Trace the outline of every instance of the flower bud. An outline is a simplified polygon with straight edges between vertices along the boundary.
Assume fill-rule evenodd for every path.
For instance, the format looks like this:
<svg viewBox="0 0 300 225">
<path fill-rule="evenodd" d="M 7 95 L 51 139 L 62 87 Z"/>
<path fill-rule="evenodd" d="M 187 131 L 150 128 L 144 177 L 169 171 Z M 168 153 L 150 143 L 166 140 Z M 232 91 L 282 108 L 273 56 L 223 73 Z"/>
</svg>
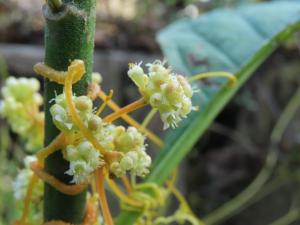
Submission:
<svg viewBox="0 0 300 225">
<path fill-rule="evenodd" d="M 140 65 L 141 64 L 130 64 L 130 68 L 128 72 L 128 76 L 133 80 L 138 87 L 142 89 L 146 86 L 148 82 L 148 78 L 146 74 L 144 72 Z"/>
<path fill-rule="evenodd" d="M 82 157 L 83 156 L 84 158 L 88 158 L 89 152 L 94 150 L 94 148 L 92 144 L 90 142 L 86 141 L 82 141 L 77 147 L 78 151 Z"/>
<path fill-rule="evenodd" d="M 80 158 L 79 152 L 77 150 L 73 145 L 68 145 L 66 149 L 66 158 L 68 161 L 72 161 L 79 160 Z"/>
<path fill-rule="evenodd" d="M 76 109 L 79 109 L 77 110 L 87 112 L 92 110 L 92 106 L 93 106 L 92 102 L 90 98 L 86 96 L 78 96 L 80 97 L 76 97 L 74 101 Z"/>
<path fill-rule="evenodd" d="M 193 91 L 191 86 L 188 82 L 186 78 L 180 75 L 177 75 L 177 79 L 183 89 L 184 93 L 187 96 L 185 97 L 191 98 L 193 95 Z"/>
<path fill-rule="evenodd" d="M 93 131 L 95 131 L 101 128 L 102 126 L 102 120 L 99 116 L 93 115 L 92 116 L 89 120 L 88 123 L 88 128 Z"/>
<path fill-rule="evenodd" d="M 126 156 L 122 158 L 120 162 L 120 165 L 121 169 L 126 170 L 124 171 L 129 170 L 133 167 L 133 164 L 134 166 L 133 161 L 130 157 Z"/>
<path fill-rule="evenodd" d="M 95 84 L 100 84 L 102 81 L 103 80 L 101 74 L 96 72 L 93 72 L 92 75 L 92 83 Z"/>
</svg>

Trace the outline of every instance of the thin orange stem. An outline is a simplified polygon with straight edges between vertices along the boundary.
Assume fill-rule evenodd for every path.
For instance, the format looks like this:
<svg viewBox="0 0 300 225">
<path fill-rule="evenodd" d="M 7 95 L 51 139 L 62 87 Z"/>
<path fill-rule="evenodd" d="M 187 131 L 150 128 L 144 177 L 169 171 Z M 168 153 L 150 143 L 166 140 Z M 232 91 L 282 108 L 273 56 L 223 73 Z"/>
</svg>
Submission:
<svg viewBox="0 0 300 225">
<path fill-rule="evenodd" d="M 68 72 L 64 71 L 58 71 L 48 66 L 44 63 L 36 63 L 33 68 L 35 73 L 49 79 L 51 81 L 55 81 L 55 82 L 60 84 L 64 84 L 67 76 L 68 74 Z M 76 64 L 77 67 L 78 68 L 76 69 L 81 71 L 81 73 L 76 73 L 72 82 L 73 83 L 75 83 L 79 81 L 84 73 L 85 73 L 85 69 L 84 62 L 81 60 L 75 60 L 71 63 Z"/>
<path fill-rule="evenodd" d="M 108 123 L 112 122 L 117 119 L 121 117 L 123 115 L 136 110 L 146 105 L 148 105 L 147 104 L 143 98 L 140 99 L 120 109 L 109 115 L 104 118 L 104 122 L 108 122 Z"/>
<path fill-rule="evenodd" d="M 114 224 L 107 201 L 106 196 L 104 189 L 104 181 L 103 168 L 101 168 L 96 171 L 98 180 L 98 185 L 99 201 L 100 205 L 103 215 L 105 222 L 108 225 L 112 225 Z"/>
<path fill-rule="evenodd" d="M 29 213 L 31 200 L 34 187 L 34 186 L 38 180 L 38 177 L 34 175 L 32 175 L 32 177 L 30 179 L 25 199 L 23 211 L 22 213 L 21 224 L 26 224 L 26 223 L 28 216 Z"/>
<path fill-rule="evenodd" d="M 120 116 L 122 119 L 132 126 L 133 126 L 143 133 L 152 141 L 158 146 L 161 147 L 163 146 L 163 141 L 156 135 L 152 132 L 146 128 L 144 127 L 131 117 L 129 115 L 125 114 L 124 114 Z M 112 110 L 116 111 L 120 110 L 120 107 L 112 100 L 111 100 L 107 102 L 107 104 Z M 99 97 L 104 101 L 107 95 L 104 92 L 100 90 L 100 91 L 98 94 Z"/>
<path fill-rule="evenodd" d="M 87 184 L 80 184 L 72 185 L 68 185 L 64 183 L 59 180 L 42 169 L 37 162 L 33 162 L 30 166 L 31 166 L 31 170 L 35 173 L 35 175 L 53 187 L 57 190 L 67 195 L 76 195 L 82 192 L 87 186 Z"/>
<path fill-rule="evenodd" d="M 74 123 L 78 126 L 85 138 L 91 142 L 96 149 L 100 151 L 103 155 L 106 151 L 93 135 L 91 131 L 86 127 L 84 123 L 81 119 L 75 108 L 75 106 L 72 99 L 72 81 L 77 72 L 76 69 L 72 68 L 72 64 L 70 67 L 69 65 L 68 75 L 66 78 L 65 83 L 64 90 L 66 98 L 66 102 L 68 110 Z"/>
<path fill-rule="evenodd" d="M 122 177 L 121 178 L 123 183 L 126 189 L 126 190 L 129 194 L 132 193 L 132 189 L 131 185 L 127 176 L 126 175 Z"/>
<path fill-rule="evenodd" d="M 44 159 L 48 157 L 49 155 L 58 150 L 62 147 L 65 139 L 65 135 L 62 133 L 60 133 L 49 145 L 39 151 L 36 155 L 40 165 L 43 167 L 44 165 Z"/>
<path fill-rule="evenodd" d="M 101 113 L 101 111 L 102 113 L 104 109 L 107 104 L 108 101 L 112 98 L 113 94 L 113 90 L 110 90 L 108 97 L 107 95 L 106 97 L 102 104 L 97 111 L 96 114 L 98 117 Z"/>
<path fill-rule="evenodd" d="M 86 208 L 86 212 L 84 220 L 82 224 L 83 225 L 91 225 L 95 224 L 95 223 L 97 220 L 97 209 L 95 205 L 91 199 L 90 198 L 87 202 Z"/>
<path fill-rule="evenodd" d="M 97 187 L 95 178 L 93 177 L 90 184 L 91 189 L 93 194 L 97 193 Z"/>
</svg>

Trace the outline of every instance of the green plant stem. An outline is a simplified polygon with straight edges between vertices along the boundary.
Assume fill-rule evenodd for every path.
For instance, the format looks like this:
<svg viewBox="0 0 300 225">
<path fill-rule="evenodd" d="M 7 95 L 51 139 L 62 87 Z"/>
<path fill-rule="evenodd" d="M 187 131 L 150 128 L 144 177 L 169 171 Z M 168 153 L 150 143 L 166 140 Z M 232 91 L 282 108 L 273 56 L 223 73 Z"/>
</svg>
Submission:
<svg viewBox="0 0 300 225">
<path fill-rule="evenodd" d="M 272 179 L 272 181 L 263 186 L 261 190 L 257 194 L 241 207 L 240 212 L 246 208 L 258 202 L 264 198 L 265 197 L 282 187 L 286 185 L 288 185 L 292 183 L 293 180 L 294 182 L 295 177 L 293 176 L 283 179 L 279 178 Z"/>
<path fill-rule="evenodd" d="M 235 197 L 231 200 L 225 203 L 207 216 L 202 219 L 208 225 L 217 224 L 226 219 L 238 213 L 243 207 L 246 204 L 258 193 L 271 176 L 276 164 L 278 157 L 278 148 L 270 148 L 269 152 L 267 156 L 265 164 L 263 168 L 255 179 L 248 187 Z"/>
<path fill-rule="evenodd" d="M 271 142 L 275 143 L 274 144 L 278 143 L 281 139 L 284 132 L 292 119 L 297 111 L 300 105 L 300 88 L 298 88 L 296 92 L 293 96 L 284 110 L 277 123 L 271 135 Z"/>
<path fill-rule="evenodd" d="M 298 220 L 299 220 L 300 216 L 300 210 L 299 208 L 295 208 L 295 209 L 290 210 L 287 214 L 280 218 L 268 225 L 288 225 Z"/>
<path fill-rule="evenodd" d="M 153 108 L 147 115 L 143 121 L 142 123 L 142 127 L 146 128 L 154 116 L 157 112 L 157 109 L 155 108 Z"/>
<path fill-rule="evenodd" d="M 263 168 L 256 178 L 247 188 L 234 198 L 223 205 L 202 219 L 208 225 L 217 224 L 239 212 L 243 207 L 246 204 L 256 195 L 270 178 L 275 167 L 278 159 L 278 155 L 279 151 L 277 146 L 281 139 L 284 132 L 295 114 L 300 106 L 300 87 L 298 89 L 287 105 L 280 117 L 273 130 L 270 139 L 271 143 L 271 147 L 266 158 L 265 164 Z"/>
<path fill-rule="evenodd" d="M 43 9 L 46 22 L 45 33 L 45 63 L 56 70 L 65 71 L 72 60 L 77 59 L 82 59 L 85 63 L 86 69 L 86 73 L 81 80 L 74 85 L 73 90 L 77 96 L 86 94 L 89 81 L 92 70 L 93 49 L 94 45 L 95 17 L 95 10 L 96 0 L 64 0 L 62 9 L 58 12 L 53 11 L 47 3 Z M 48 184 L 45 184 L 44 207 L 44 221 L 61 220 L 73 224 L 80 224 L 84 218 L 85 210 L 86 191 L 74 196 L 62 194 Z M 62 93 L 63 87 L 58 84 L 45 79 L 45 90 L 44 94 L 45 104 L 45 147 L 60 133 L 53 123 L 49 110 L 56 95 Z M 69 183 L 72 178 L 64 173 L 68 169 L 69 163 L 63 157 L 61 151 L 58 151 L 49 156 L 45 162 L 45 170 L 49 173 L 65 183 Z"/>
</svg>

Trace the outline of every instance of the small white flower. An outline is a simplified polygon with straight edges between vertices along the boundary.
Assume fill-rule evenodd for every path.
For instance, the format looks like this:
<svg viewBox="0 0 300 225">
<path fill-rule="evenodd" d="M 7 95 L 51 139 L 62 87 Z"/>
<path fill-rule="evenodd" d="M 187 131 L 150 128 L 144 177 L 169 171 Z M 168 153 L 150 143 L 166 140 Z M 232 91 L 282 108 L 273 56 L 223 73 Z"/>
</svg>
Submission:
<svg viewBox="0 0 300 225">
<path fill-rule="evenodd" d="M 77 160 L 75 161 L 71 161 L 70 164 L 70 168 L 65 173 L 71 176 L 73 176 L 73 178 L 71 181 L 71 183 L 75 183 L 77 184 L 85 182 L 93 171 L 93 168 L 89 165 L 83 160 Z"/>
<path fill-rule="evenodd" d="M 141 62 L 138 64 L 130 64 L 130 68 L 128 72 L 128 76 L 132 79 L 139 88 L 143 89 L 146 85 L 148 82 L 148 78 L 146 74 L 144 72 L 141 66 Z"/>
<path fill-rule="evenodd" d="M 73 180 L 71 182 L 77 183 L 81 183 L 87 180 L 93 171 L 95 171 L 99 166 L 103 165 L 103 161 L 100 154 L 93 146 L 90 142 L 86 140 L 82 140 L 77 146 L 72 145 L 68 145 L 66 148 L 66 152 L 65 156 L 68 161 L 70 162 L 70 166 L 66 173 L 67 174 L 71 176 L 73 176 Z"/>
</svg>

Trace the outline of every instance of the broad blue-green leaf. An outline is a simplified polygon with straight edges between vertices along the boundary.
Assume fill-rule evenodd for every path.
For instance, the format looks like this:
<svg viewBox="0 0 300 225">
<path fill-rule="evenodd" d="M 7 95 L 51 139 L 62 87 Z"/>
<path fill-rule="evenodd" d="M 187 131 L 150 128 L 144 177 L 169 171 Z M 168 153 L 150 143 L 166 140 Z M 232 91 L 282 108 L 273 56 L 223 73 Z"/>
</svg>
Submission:
<svg viewBox="0 0 300 225">
<path fill-rule="evenodd" d="M 249 77 L 257 68 L 283 41 L 300 28 L 300 2 L 296 1 L 276 1 L 278 2 L 264 3 L 242 7 L 235 10 L 225 9 L 215 10 L 196 19 L 187 19 L 179 21 L 162 30 L 158 35 L 158 40 L 166 57 L 173 69 L 180 73 L 188 76 L 207 71 L 227 71 L 235 73 L 239 83 L 234 88 L 230 89 L 224 85 L 225 79 L 220 78 L 210 79 L 209 84 L 197 83 L 200 92 L 194 95 L 193 103 L 200 106 L 200 111 L 192 113 L 187 120 L 184 121 L 178 129 L 169 132 L 166 145 L 155 161 L 153 168 L 147 180 L 161 184 L 165 181 L 170 174 L 178 165 L 205 131 L 224 106 Z M 119 217 L 118 224 L 126 225 L 132 224 L 138 214 L 130 213 L 126 212 Z"/>
</svg>

